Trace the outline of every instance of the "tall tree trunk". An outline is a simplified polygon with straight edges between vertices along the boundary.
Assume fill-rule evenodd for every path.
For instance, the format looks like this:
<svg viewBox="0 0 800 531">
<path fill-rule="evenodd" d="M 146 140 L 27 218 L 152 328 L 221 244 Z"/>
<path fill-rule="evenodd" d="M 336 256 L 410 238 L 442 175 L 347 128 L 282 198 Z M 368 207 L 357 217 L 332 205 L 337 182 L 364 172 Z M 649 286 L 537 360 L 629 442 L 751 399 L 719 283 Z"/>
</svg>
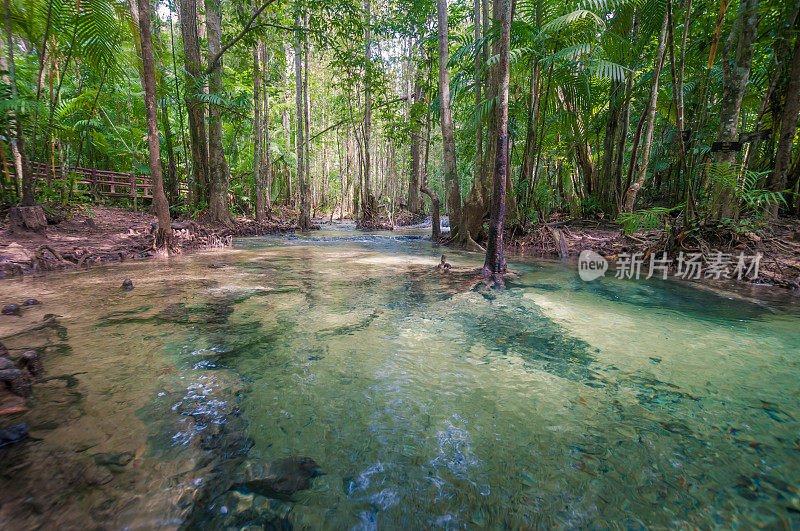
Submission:
<svg viewBox="0 0 800 531">
<path fill-rule="evenodd" d="M 787 185 L 787 177 L 791 164 L 791 155 L 797 129 L 798 117 L 800 113 L 800 36 L 796 37 L 786 93 L 786 97 L 781 115 L 781 127 L 776 150 L 774 169 L 770 176 L 770 189 L 776 192 L 781 192 L 785 190 Z M 778 205 L 770 205 L 770 215 L 776 217 L 778 213 Z"/>
<path fill-rule="evenodd" d="M 425 155 L 425 162 L 422 171 L 420 190 L 431 199 L 432 228 L 432 233 L 431 240 L 438 243 L 441 239 L 440 201 L 438 197 L 430 188 L 428 184 L 428 175 L 430 146 L 431 124 L 430 109 L 426 113 L 426 132 Z M 430 107 L 426 104 L 426 108 Z"/>
<path fill-rule="evenodd" d="M 229 208 L 228 193 L 230 178 L 230 171 L 225 157 L 222 139 L 222 111 L 218 105 L 209 105 L 209 129 L 208 133 L 209 149 L 209 202 L 208 213 L 211 220 L 229 225 L 233 223 Z M 210 57 L 216 57 L 221 49 L 221 11 L 222 5 L 220 0 L 205 0 L 208 48 Z M 209 79 L 209 95 L 214 96 L 221 96 L 224 90 L 222 77 L 223 69 L 223 61 L 221 57 L 212 66 Z"/>
<path fill-rule="evenodd" d="M 303 54 L 303 46 L 301 38 L 303 19 L 299 9 L 296 16 L 296 25 L 297 29 L 295 40 L 295 75 L 297 131 L 296 142 L 297 167 L 298 183 L 300 190 L 300 205 L 299 226 L 302 231 L 307 231 L 311 228 L 310 211 L 310 193 L 305 164 L 305 121 L 302 60 Z"/>
<path fill-rule="evenodd" d="M 481 100 L 481 72 L 484 61 L 482 50 L 476 50 L 474 65 L 474 93 L 476 142 L 475 147 L 475 154 L 473 174 L 473 181 L 477 178 L 478 174 L 481 170 L 482 155 L 483 123 L 480 116 Z M 482 28 L 481 23 L 482 5 L 481 0 L 474 0 L 473 5 L 474 35 L 474 41 L 480 41 Z"/>
<path fill-rule="evenodd" d="M 665 57 L 666 43 L 667 18 L 665 14 L 659 35 L 653 74 L 653 81 L 646 112 L 646 129 L 641 162 L 637 177 L 627 190 L 623 207 L 623 212 L 632 212 L 638 192 L 644 184 L 647 174 L 653 138 L 660 76 Z"/>
<path fill-rule="evenodd" d="M 460 227 L 462 222 L 462 210 L 459 178 L 457 172 L 455 145 L 451 106 L 448 65 L 449 60 L 448 37 L 448 13 L 447 0 L 437 0 L 438 33 L 439 69 L 439 96 L 441 125 L 443 140 L 443 168 L 445 185 L 447 190 L 447 203 L 451 229 Z"/>
<path fill-rule="evenodd" d="M 498 2 L 502 2 L 500 16 L 500 37 L 497 114 L 497 151 L 493 184 L 493 191 L 490 222 L 485 262 L 483 269 L 484 276 L 490 276 L 501 282 L 502 274 L 507 271 L 503 250 L 503 228 L 505 215 L 508 147 L 508 117 L 510 32 L 512 8 L 512 0 L 494 0 Z"/>
<path fill-rule="evenodd" d="M 420 205 L 419 194 L 421 183 L 420 179 L 421 169 L 420 153 L 421 121 L 417 111 L 414 107 L 416 103 L 420 101 L 421 95 L 422 67 L 419 66 L 414 80 L 412 98 L 409 99 L 409 105 L 411 108 L 409 114 L 411 130 L 411 147 L 410 145 L 411 157 L 408 199 L 408 209 L 413 213 L 417 213 L 421 210 Z"/>
<path fill-rule="evenodd" d="M 167 175 L 165 182 L 165 189 L 171 204 L 176 204 L 178 197 L 177 164 L 175 159 L 174 144 L 169 115 L 169 100 L 165 97 L 164 102 L 161 106 L 161 120 L 164 133 L 168 164 Z M 152 35 L 155 42 L 160 43 L 160 30 L 158 24 L 154 24 Z M 157 78 L 162 89 L 165 93 L 169 90 L 163 74 Z M 156 57 L 160 71 L 165 71 L 162 59 L 160 56 Z M 152 6 L 151 20 L 156 17 L 155 6 Z"/>
<path fill-rule="evenodd" d="M 262 93 L 261 64 L 260 50 L 263 45 L 259 38 L 253 50 L 254 77 L 253 84 L 254 106 L 254 155 L 253 159 L 255 192 L 255 218 L 258 223 L 265 221 L 266 217 L 265 199 L 264 194 L 265 190 L 262 168 L 262 145 L 263 133 L 261 97 Z"/>
<path fill-rule="evenodd" d="M 263 117 L 263 121 L 264 137 L 262 145 L 263 174 L 265 198 L 265 206 L 267 217 L 270 217 L 270 213 L 272 208 L 271 199 L 271 193 L 273 178 L 271 154 L 270 125 L 270 101 L 267 83 L 262 83 L 262 96 L 264 108 Z M 262 72 L 267 72 L 269 67 L 269 63 L 264 43 L 260 43 L 259 51 L 262 62 Z"/>
<path fill-rule="evenodd" d="M 145 96 L 145 109 L 146 115 L 151 175 L 153 186 L 153 202 L 158 219 L 158 227 L 155 239 L 155 248 L 168 248 L 171 243 L 172 235 L 170 220 L 169 207 L 163 186 L 158 125 L 155 65 L 150 25 L 150 5 L 149 0 L 138 0 L 138 9 L 143 75 L 141 81 Z"/>
<path fill-rule="evenodd" d="M 721 142 L 734 142 L 738 135 L 739 118 L 742 102 L 748 83 L 753 57 L 753 44 L 757 36 L 757 28 L 759 20 L 759 0 L 741 0 L 739 4 L 739 12 L 728 39 L 723 49 L 722 67 L 723 87 L 719 118 L 720 123 L 716 141 Z M 711 216 L 716 219 L 724 219 L 736 214 L 736 206 L 732 190 L 722 182 L 718 181 L 714 183 L 715 206 Z M 735 172 L 736 152 L 731 151 L 726 153 L 717 153 L 716 160 L 721 172 Z M 735 45 L 735 54 L 731 56 Z"/>
<path fill-rule="evenodd" d="M 286 155 L 283 159 L 287 160 L 291 150 L 291 141 L 292 137 L 297 135 L 292 135 L 289 113 L 289 99 L 288 94 L 291 89 L 289 81 L 290 73 L 292 66 L 291 55 L 291 45 L 288 40 L 284 42 L 284 53 L 286 61 L 286 68 L 282 68 L 282 89 L 281 94 L 282 98 L 281 119 L 281 124 L 284 132 L 285 146 L 284 146 Z M 294 197 L 291 172 L 287 162 L 285 175 L 286 195 L 287 204 L 294 205 Z"/>
<path fill-rule="evenodd" d="M 205 108 L 195 95 L 201 91 L 200 83 L 202 71 L 198 33 L 196 4 L 194 0 L 180 0 L 180 18 L 186 77 L 186 89 L 185 98 L 190 135 L 194 195 L 196 206 L 208 202 L 208 190 L 209 162 L 207 138 L 205 123 Z"/>
<path fill-rule="evenodd" d="M 529 205 L 529 196 L 532 190 L 535 156 L 535 148 L 537 140 L 539 105 L 539 84 L 540 68 L 538 62 L 534 60 L 531 66 L 531 71 L 529 89 L 529 106 L 527 120 L 525 146 L 523 156 L 523 163 L 520 178 L 518 194 L 523 194 L 522 201 L 524 205 Z"/>
<path fill-rule="evenodd" d="M 21 206 L 33 206 L 35 203 L 35 187 L 34 178 L 26 152 L 25 145 L 25 139 L 20 116 L 13 116 L 15 126 L 16 144 L 15 146 L 17 151 L 14 156 L 19 159 L 18 166 L 18 172 L 21 168 L 22 178 L 22 183 Z M 17 76 L 14 55 L 14 45 L 12 41 L 11 28 L 11 20 L 9 6 L 9 0 L 4 0 L 5 16 L 5 26 L 8 54 L 8 63 L 11 79 L 12 99 L 18 100 Z M 12 149 L 15 147 L 12 142 Z"/>
<path fill-rule="evenodd" d="M 370 146 L 372 123 L 372 108 L 371 75 L 372 71 L 371 58 L 371 7 L 370 0 L 364 0 L 365 22 L 365 76 L 364 80 L 365 88 L 364 131 L 364 170 L 362 196 L 362 219 L 366 222 L 373 221 L 377 214 L 374 208 L 376 204 L 371 188 L 371 150 Z"/>
<path fill-rule="evenodd" d="M 610 85 L 609 96 L 609 108 L 607 117 L 603 148 L 603 161 L 601 171 L 601 177 L 602 181 L 599 196 L 602 205 L 604 209 L 609 207 L 614 203 L 615 185 L 613 170 L 615 155 L 614 147 L 618 128 L 619 128 L 621 115 L 623 111 L 624 95 L 624 85 L 619 81 L 613 80 Z"/>
</svg>

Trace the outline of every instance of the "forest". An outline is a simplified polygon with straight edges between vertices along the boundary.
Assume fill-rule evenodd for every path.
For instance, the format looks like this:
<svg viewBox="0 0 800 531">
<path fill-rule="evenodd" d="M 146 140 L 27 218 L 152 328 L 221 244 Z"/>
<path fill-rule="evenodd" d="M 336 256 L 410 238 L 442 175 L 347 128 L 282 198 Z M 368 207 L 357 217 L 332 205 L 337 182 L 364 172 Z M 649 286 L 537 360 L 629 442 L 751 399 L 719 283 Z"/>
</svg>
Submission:
<svg viewBox="0 0 800 531">
<path fill-rule="evenodd" d="M 562 217 L 609 220 L 624 224 L 626 232 L 656 230 L 669 237 L 712 230 L 726 235 L 757 232 L 779 216 L 798 216 L 797 190 L 800 167 L 796 138 L 800 98 L 800 50 L 798 2 L 666 0 L 546 2 L 518 1 L 435 2 L 401 0 L 373 5 L 369 2 L 151 2 L 103 0 L 6 0 L 3 48 L 2 198 L 6 206 L 52 201 L 64 204 L 99 200 L 77 180 L 75 168 L 123 172 L 152 179 L 152 203 L 161 223 L 157 246 L 170 243 L 169 216 L 190 216 L 231 225 L 236 215 L 262 221 L 280 212 L 308 230 L 314 218 L 350 217 L 371 228 L 403 216 L 448 215 L 451 232 L 443 238 L 451 245 L 480 251 L 501 233 L 519 234 Z M 129 205 L 129 198 L 98 198 Z"/>
<path fill-rule="evenodd" d="M 800 529 L 800 140 L 800 0 L 4 0 L 0 52 L 0 528 L 7 529 L 703 529 Z"/>
</svg>

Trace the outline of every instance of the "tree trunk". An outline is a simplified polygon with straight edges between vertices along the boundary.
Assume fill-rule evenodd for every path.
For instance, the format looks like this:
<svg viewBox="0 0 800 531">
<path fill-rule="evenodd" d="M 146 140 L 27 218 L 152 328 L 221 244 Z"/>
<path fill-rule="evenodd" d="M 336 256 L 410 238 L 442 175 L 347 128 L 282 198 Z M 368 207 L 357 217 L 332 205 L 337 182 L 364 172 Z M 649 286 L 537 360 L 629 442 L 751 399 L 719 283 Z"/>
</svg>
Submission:
<svg viewBox="0 0 800 531">
<path fill-rule="evenodd" d="M 462 210 L 459 178 L 457 172 L 455 144 L 452 117 L 448 65 L 449 60 L 448 39 L 448 9 L 446 0 L 437 0 L 438 33 L 439 69 L 439 95 L 441 126 L 443 139 L 443 169 L 445 185 L 447 190 L 447 205 L 450 218 L 451 232 L 462 225 Z"/>
<path fill-rule="evenodd" d="M 748 83 L 753 57 L 753 44 L 757 36 L 757 29 L 759 18 L 759 0 L 741 0 L 739 4 L 739 12 L 728 39 L 723 49 L 722 69 L 723 87 L 719 118 L 720 122 L 716 142 L 732 142 L 738 139 L 739 118 L 742 102 Z M 722 182 L 718 181 L 714 183 L 715 206 L 711 215 L 716 219 L 724 219 L 736 214 L 736 209 L 732 190 Z M 716 160 L 721 172 L 735 172 L 736 152 L 731 151 L 726 153 L 717 153 Z M 735 55 L 730 56 L 735 45 Z"/>
<path fill-rule="evenodd" d="M 415 214 L 420 211 L 419 191 L 421 191 L 420 174 L 421 174 L 420 153 L 421 122 L 417 110 L 414 106 L 421 98 L 422 67 L 418 67 L 414 82 L 412 97 L 408 103 L 411 109 L 409 114 L 411 130 L 411 144 L 410 148 L 411 156 L 408 198 L 408 210 Z"/>
<path fill-rule="evenodd" d="M 268 88 L 266 83 L 262 83 L 262 96 L 264 108 L 263 115 L 263 119 L 264 139 L 262 145 L 263 174 L 266 216 L 270 218 L 271 206 L 271 192 L 273 179 L 271 153 L 270 126 L 270 102 Z M 264 43 L 262 42 L 259 47 L 262 63 L 262 72 L 268 72 L 268 59 Z"/>
<path fill-rule="evenodd" d="M 507 269 L 503 251 L 503 230 L 506 202 L 506 190 L 508 147 L 508 117 L 510 32 L 512 8 L 512 0 L 495 0 L 501 2 L 500 23 L 501 33 L 500 37 L 498 101 L 497 118 L 497 152 L 495 166 L 489 235 L 486 250 L 486 256 L 483 271 L 484 276 L 491 277 L 500 282 Z"/>
<path fill-rule="evenodd" d="M 15 158 L 19 159 L 17 166 L 18 172 L 21 170 L 22 178 L 22 183 L 21 206 L 33 206 L 35 203 L 35 186 L 34 179 L 26 152 L 25 147 L 25 140 L 20 116 L 15 115 L 13 119 L 15 126 L 16 144 L 12 144 L 12 150 L 16 148 Z M 13 50 L 14 46 L 11 33 L 11 20 L 9 6 L 9 0 L 4 0 L 5 16 L 5 25 L 11 83 L 12 97 L 14 100 L 18 100 L 17 76 Z"/>
<path fill-rule="evenodd" d="M 364 0 L 365 22 L 365 76 L 364 80 L 365 92 L 364 125 L 364 169 L 362 195 L 362 219 L 366 222 L 374 221 L 377 214 L 374 209 L 375 203 L 371 188 L 371 152 L 370 143 L 371 139 L 372 115 L 371 70 L 372 72 L 371 57 L 371 7 L 370 0 Z"/>
<path fill-rule="evenodd" d="M 298 11 L 296 18 L 296 25 L 298 29 L 295 39 L 295 75 L 297 130 L 296 142 L 297 168 L 298 182 L 300 190 L 300 205 L 299 226 L 302 231 L 307 231 L 311 228 L 309 188 L 306 171 L 304 150 L 305 144 L 305 122 L 302 60 L 303 54 L 303 47 L 301 39 L 301 32 L 303 21 L 302 14 Z"/>
<path fill-rule="evenodd" d="M 606 122 L 606 127 L 603 148 L 603 161 L 601 171 L 601 178 L 602 180 L 599 198 L 604 209 L 609 207 L 614 203 L 615 183 L 613 170 L 615 155 L 614 147 L 623 109 L 624 91 L 624 85 L 620 82 L 615 80 L 610 83 L 609 98 L 609 109 Z"/>
<path fill-rule="evenodd" d="M 258 223 L 265 221 L 266 217 L 266 213 L 264 191 L 264 181 L 262 169 L 262 144 L 263 134 L 262 113 L 261 96 L 262 90 L 260 49 L 263 45 L 260 38 L 254 48 L 253 54 L 254 76 L 253 86 L 254 102 L 254 155 L 253 159 L 254 173 L 255 197 L 255 218 Z"/>
<path fill-rule="evenodd" d="M 170 221 L 169 207 L 163 186 L 158 125 L 155 65 L 150 25 L 150 5 L 149 0 L 138 0 L 139 25 L 141 46 L 143 75 L 141 81 L 145 96 L 145 109 L 146 115 L 151 175 L 153 187 L 153 202 L 158 219 L 158 227 L 155 239 L 155 247 L 168 249 L 172 239 L 172 231 Z"/>
<path fill-rule="evenodd" d="M 233 222 L 230 212 L 228 197 L 228 191 L 230 179 L 230 171 L 225 157 L 222 139 L 222 120 L 220 107 L 216 105 L 209 105 L 209 129 L 208 134 L 209 156 L 209 199 L 208 212 L 210 220 L 223 223 L 231 226 Z M 221 50 L 221 11 L 222 5 L 220 0 L 205 0 L 208 48 L 210 57 L 216 57 Z M 221 96 L 224 91 L 222 75 L 223 71 L 223 61 L 221 57 L 214 64 L 211 70 L 209 80 L 209 96 Z"/>
<path fill-rule="evenodd" d="M 791 155 L 797 128 L 798 116 L 800 112 L 800 35 L 795 40 L 793 55 L 786 93 L 786 97 L 781 116 L 781 127 L 776 150 L 774 169 L 770 176 L 770 189 L 776 192 L 781 192 L 785 190 L 787 185 L 787 175 L 791 165 Z M 777 217 L 778 205 L 770 205 L 770 213 L 772 217 Z"/>
<path fill-rule="evenodd" d="M 439 242 L 441 238 L 440 201 L 438 197 L 428 186 L 428 167 L 430 144 L 431 122 L 429 109 L 426 114 L 426 135 L 425 162 L 422 173 L 420 190 L 430 198 L 431 202 L 432 224 L 432 232 L 431 241 L 435 242 Z"/>
<path fill-rule="evenodd" d="M 186 76 L 186 91 L 184 95 L 190 132 L 190 137 L 194 196 L 196 205 L 200 205 L 208 201 L 208 170 L 209 162 L 205 121 L 205 110 L 203 104 L 194 96 L 201 91 L 200 84 L 202 71 L 198 33 L 196 5 L 195 0 L 180 0 L 180 18 Z"/>
<path fill-rule="evenodd" d="M 164 133 L 168 164 L 167 177 L 165 181 L 165 190 L 168 194 L 168 198 L 171 204 L 175 204 L 178 199 L 178 191 L 177 168 L 174 150 L 174 145 L 169 114 L 169 104 L 167 98 L 161 106 L 161 120 Z M 153 26 L 153 40 L 160 44 L 160 33 L 158 23 Z M 160 79 L 162 90 L 167 93 L 169 88 L 161 75 Z M 164 67 L 162 59 L 157 57 L 159 69 L 163 71 Z M 150 7 L 154 10 L 151 14 L 151 18 L 157 16 L 155 12 L 154 5 Z"/>
<path fill-rule="evenodd" d="M 623 207 L 623 212 L 632 212 L 638 192 L 642 187 L 646 178 L 653 138 L 660 74 L 664 63 L 666 46 L 667 17 L 665 15 L 659 35 L 654 68 L 653 75 L 653 81 L 646 112 L 646 129 L 640 168 L 636 179 L 627 190 Z"/>
</svg>

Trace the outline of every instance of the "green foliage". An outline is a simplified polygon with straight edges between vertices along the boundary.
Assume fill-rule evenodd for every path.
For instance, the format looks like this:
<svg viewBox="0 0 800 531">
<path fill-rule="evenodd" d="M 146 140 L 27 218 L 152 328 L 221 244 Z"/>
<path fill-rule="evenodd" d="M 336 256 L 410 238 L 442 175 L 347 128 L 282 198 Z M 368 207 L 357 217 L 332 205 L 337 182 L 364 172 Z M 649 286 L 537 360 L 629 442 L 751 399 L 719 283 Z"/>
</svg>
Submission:
<svg viewBox="0 0 800 531">
<path fill-rule="evenodd" d="M 671 208 L 658 206 L 645 209 L 638 210 L 631 213 L 621 213 L 616 220 L 624 225 L 624 230 L 625 234 L 630 234 L 655 230 L 665 232 L 668 230 L 667 221 L 671 212 L 683 208 L 683 205 Z"/>
</svg>

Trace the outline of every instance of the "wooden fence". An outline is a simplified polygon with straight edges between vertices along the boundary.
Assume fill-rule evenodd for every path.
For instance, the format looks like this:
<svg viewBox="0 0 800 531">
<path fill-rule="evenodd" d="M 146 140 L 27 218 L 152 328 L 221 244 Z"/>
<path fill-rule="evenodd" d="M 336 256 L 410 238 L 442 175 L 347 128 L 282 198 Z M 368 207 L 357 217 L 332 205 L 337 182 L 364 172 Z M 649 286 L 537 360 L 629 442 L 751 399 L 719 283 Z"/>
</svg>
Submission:
<svg viewBox="0 0 800 531">
<path fill-rule="evenodd" d="M 38 189 L 48 183 L 59 181 L 64 185 L 68 185 L 74 172 L 75 190 L 102 196 L 112 197 L 145 198 L 152 198 L 152 182 L 149 176 L 142 176 L 131 173 L 114 172 L 92 168 L 69 167 L 65 168 L 58 166 L 49 169 L 48 164 L 37 162 L 31 162 L 31 166 Z"/>
</svg>

